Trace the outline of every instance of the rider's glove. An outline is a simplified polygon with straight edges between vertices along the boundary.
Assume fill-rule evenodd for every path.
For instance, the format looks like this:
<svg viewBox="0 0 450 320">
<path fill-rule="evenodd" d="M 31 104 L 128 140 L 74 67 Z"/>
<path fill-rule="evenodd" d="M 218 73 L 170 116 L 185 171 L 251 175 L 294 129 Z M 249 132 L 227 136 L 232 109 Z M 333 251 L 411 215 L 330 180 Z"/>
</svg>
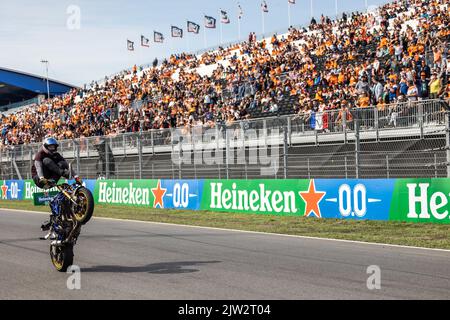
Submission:
<svg viewBox="0 0 450 320">
<path fill-rule="evenodd" d="M 75 178 L 74 178 L 77 184 L 82 185 L 83 181 L 82 180 L 79 176 L 75 176 Z"/>
<path fill-rule="evenodd" d="M 43 186 L 46 186 L 48 183 L 48 181 L 45 177 L 41 177 L 39 180 L 39 184 Z"/>
</svg>

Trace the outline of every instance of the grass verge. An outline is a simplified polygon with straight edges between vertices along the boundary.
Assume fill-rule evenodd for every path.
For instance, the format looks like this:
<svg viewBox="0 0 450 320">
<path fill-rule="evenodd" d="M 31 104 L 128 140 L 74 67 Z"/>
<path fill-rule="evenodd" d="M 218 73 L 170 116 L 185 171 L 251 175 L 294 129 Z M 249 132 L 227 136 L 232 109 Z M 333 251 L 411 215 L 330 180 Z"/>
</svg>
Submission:
<svg viewBox="0 0 450 320">
<path fill-rule="evenodd" d="M 295 235 L 352 240 L 433 248 L 450 249 L 450 225 L 431 224 L 423 223 L 418 224 L 387 221 L 363 221 L 336 219 L 320 219 L 300 217 L 248 214 L 225 213 L 202 211 L 165 210 L 137 207 L 133 207 L 96 205 L 94 216 L 145 221 L 213 227 Z M 49 208 L 45 206 L 35 206 L 29 201 L 5 201 L 0 201 L 1 208 L 49 212 Z"/>
</svg>

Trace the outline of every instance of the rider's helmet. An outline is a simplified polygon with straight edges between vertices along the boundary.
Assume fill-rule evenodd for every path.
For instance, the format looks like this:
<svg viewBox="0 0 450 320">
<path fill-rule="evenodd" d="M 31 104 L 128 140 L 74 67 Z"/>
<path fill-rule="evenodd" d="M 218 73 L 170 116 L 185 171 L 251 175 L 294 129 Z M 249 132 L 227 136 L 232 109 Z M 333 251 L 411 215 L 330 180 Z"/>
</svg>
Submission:
<svg viewBox="0 0 450 320">
<path fill-rule="evenodd" d="M 57 140 L 56 139 L 52 137 L 49 137 L 44 140 L 43 145 L 47 152 L 52 155 L 53 154 L 57 152 L 57 149 L 59 145 Z"/>
</svg>

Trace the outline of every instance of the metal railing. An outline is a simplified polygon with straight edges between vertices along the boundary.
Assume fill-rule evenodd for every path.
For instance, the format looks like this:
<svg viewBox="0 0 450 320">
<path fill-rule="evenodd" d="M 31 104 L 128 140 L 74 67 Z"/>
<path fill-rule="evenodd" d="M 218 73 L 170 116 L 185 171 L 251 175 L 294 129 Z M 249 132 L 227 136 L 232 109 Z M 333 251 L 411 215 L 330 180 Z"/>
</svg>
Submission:
<svg viewBox="0 0 450 320">
<path fill-rule="evenodd" d="M 449 143 L 448 103 L 441 100 L 428 100 L 389 105 L 379 108 L 371 107 L 346 111 L 332 110 L 321 113 L 311 113 L 240 121 L 232 123 L 216 123 L 212 128 L 202 125 L 186 128 L 160 129 L 100 137 L 93 137 L 60 141 L 59 152 L 85 177 L 94 178 L 98 176 L 128 178 L 159 177 L 174 178 L 224 177 L 256 178 L 262 175 L 280 178 L 291 177 L 402 177 L 416 175 L 429 177 L 449 175 L 450 150 Z M 30 178 L 32 159 L 40 144 L 3 146 L 0 153 L 0 177 L 4 179 L 19 178 Z M 252 162 L 251 156 L 263 152 L 274 155 L 276 170 L 271 171 L 267 163 Z M 213 164 L 194 161 L 198 155 L 202 159 L 208 154 L 221 154 Z M 179 155 L 189 154 L 191 161 L 181 161 Z M 239 151 L 244 154 L 243 161 L 238 156 Z"/>
<path fill-rule="evenodd" d="M 24 108 L 28 107 L 35 104 L 36 105 L 40 104 L 43 99 L 44 99 L 42 95 L 41 97 L 38 97 L 24 101 L 14 103 L 6 105 L 0 107 L 0 112 L 2 112 L 2 114 L 6 115 L 17 112 Z"/>
</svg>

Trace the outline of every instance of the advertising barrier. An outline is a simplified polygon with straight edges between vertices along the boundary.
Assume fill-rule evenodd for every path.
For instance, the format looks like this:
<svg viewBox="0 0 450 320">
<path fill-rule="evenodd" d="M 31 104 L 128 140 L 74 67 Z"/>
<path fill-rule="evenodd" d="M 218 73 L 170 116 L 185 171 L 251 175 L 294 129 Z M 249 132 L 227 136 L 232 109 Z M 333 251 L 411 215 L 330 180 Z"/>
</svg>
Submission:
<svg viewBox="0 0 450 320">
<path fill-rule="evenodd" d="M 244 180 L 223 180 L 217 179 L 191 180 L 85 180 L 84 185 L 93 193 L 96 204 L 135 206 L 164 209 L 200 210 L 221 212 L 297 216 L 344 219 L 397 221 L 412 222 L 450 223 L 450 179 L 444 178 L 434 179 L 352 179 Z M 2 184 L 1 200 L 32 200 L 34 193 L 44 192 L 35 186 L 32 180 L 5 180 Z"/>
<path fill-rule="evenodd" d="M 1 199 L 4 200 L 21 200 L 23 199 L 24 187 L 24 181 L 22 180 L 2 180 L 1 187 Z"/>
</svg>

